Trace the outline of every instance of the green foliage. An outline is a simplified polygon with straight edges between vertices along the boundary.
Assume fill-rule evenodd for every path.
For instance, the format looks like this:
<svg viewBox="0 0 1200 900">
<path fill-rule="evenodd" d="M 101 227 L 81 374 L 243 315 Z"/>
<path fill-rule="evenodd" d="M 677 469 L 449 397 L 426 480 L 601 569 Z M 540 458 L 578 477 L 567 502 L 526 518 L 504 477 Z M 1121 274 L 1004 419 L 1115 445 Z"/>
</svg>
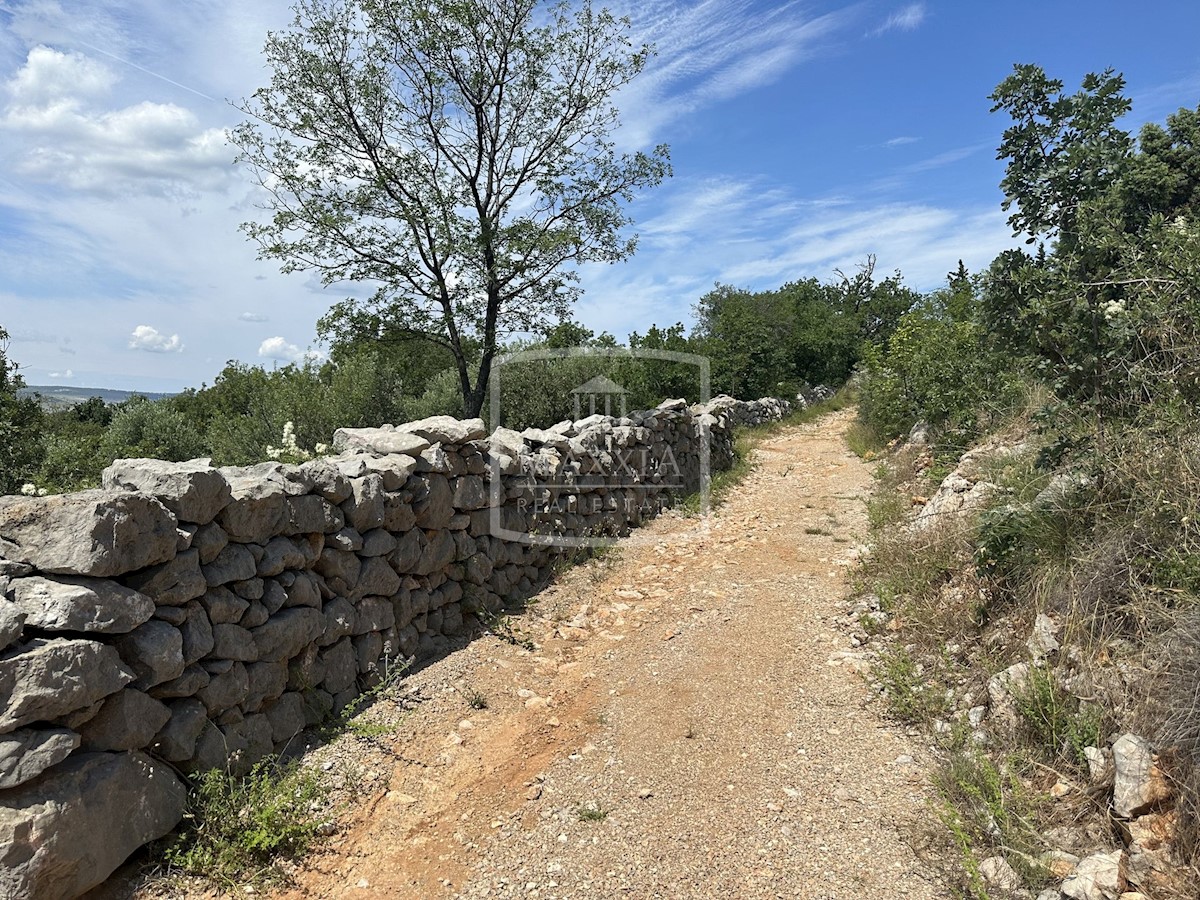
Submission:
<svg viewBox="0 0 1200 900">
<path fill-rule="evenodd" d="M 29 481 L 41 451 L 39 430 L 43 416 L 37 401 L 31 398 L 22 398 L 17 395 L 18 389 L 24 386 L 23 380 L 7 357 L 7 332 L 0 327 L 0 494 L 16 493 Z"/>
<path fill-rule="evenodd" d="M 465 414 L 475 417 L 482 409 L 500 334 L 532 331 L 563 318 L 576 293 L 577 264 L 624 260 L 637 245 L 622 205 L 671 174 L 668 149 L 617 155 L 610 138 L 620 122 L 613 98 L 644 68 L 652 48 L 630 44 L 630 23 L 588 3 L 547 5 L 533 0 L 482 2 L 402 0 L 300 0 L 291 28 L 269 34 L 264 51 L 272 82 L 242 106 L 251 120 L 233 130 L 230 138 L 271 198 L 272 219 L 243 226 L 263 257 L 280 259 L 285 271 L 316 270 L 326 285 L 345 280 L 379 285 L 371 299 L 343 303 L 342 311 L 377 321 L 379 328 L 435 342 L 453 353 Z"/>
<path fill-rule="evenodd" d="M 274 865 L 280 858 L 300 858 L 315 841 L 320 823 L 316 810 L 321 809 L 328 794 L 317 773 L 296 764 L 266 762 L 258 764 L 243 778 L 213 769 L 196 778 L 183 824 L 164 849 L 163 859 L 171 872 L 204 877 L 226 888 L 246 882 L 263 884 L 283 880 Z"/>
<path fill-rule="evenodd" d="M 1079 93 L 1063 94 L 1063 81 L 1049 78 L 1039 66 L 1019 63 L 988 99 L 994 100 L 993 112 L 1003 110 L 1011 115 L 1013 123 L 1004 133 L 998 156 L 1009 161 L 1001 187 L 1007 196 L 1002 205 L 1005 210 L 1016 208 L 1009 220 L 1015 232 L 1029 233 L 1031 242 L 1041 237 L 1057 237 L 1068 246 L 1076 242 L 1075 223 L 1081 204 L 1099 197 L 1114 183 L 1133 144 L 1128 134 L 1116 127 L 1116 121 L 1130 109 L 1130 102 L 1123 96 L 1124 78 L 1112 70 L 1085 76 Z"/>
<path fill-rule="evenodd" d="M 100 459 L 108 461 L 118 458 L 153 458 L 172 461 L 182 461 L 203 456 L 206 448 L 203 436 L 191 420 L 168 400 L 150 401 L 143 397 L 135 397 L 119 406 L 114 413 L 112 421 L 99 444 Z"/>
<path fill-rule="evenodd" d="M 1086 767 L 1085 747 L 1100 746 L 1103 738 L 1103 718 L 1099 707 L 1081 702 L 1058 683 L 1052 671 L 1044 668 L 1032 668 L 1025 683 L 1013 687 L 1012 695 L 1016 708 L 1024 724 L 1027 736 L 1038 750 L 1052 762 L 1065 762 L 1078 767 Z"/>
<path fill-rule="evenodd" d="M 608 815 L 608 811 L 593 802 L 592 803 L 580 804 L 575 810 L 580 821 L 587 822 L 597 822 L 605 820 Z"/>
<path fill-rule="evenodd" d="M 903 315 L 917 304 L 921 296 L 903 285 L 899 272 L 878 282 L 874 276 L 874 259 L 869 257 L 852 277 L 839 273 L 838 283 L 822 284 L 815 279 L 787 283 L 776 291 L 752 292 L 721 284 L 700 299 L 696 307 L 697 325 L 693 337 L 696 348 L 711 359 L 714 390 L 745 398 L 792 395 L 805 382 L 838 384 L 844 381 L 865 352 L 886 347 Z"/>
</svg>

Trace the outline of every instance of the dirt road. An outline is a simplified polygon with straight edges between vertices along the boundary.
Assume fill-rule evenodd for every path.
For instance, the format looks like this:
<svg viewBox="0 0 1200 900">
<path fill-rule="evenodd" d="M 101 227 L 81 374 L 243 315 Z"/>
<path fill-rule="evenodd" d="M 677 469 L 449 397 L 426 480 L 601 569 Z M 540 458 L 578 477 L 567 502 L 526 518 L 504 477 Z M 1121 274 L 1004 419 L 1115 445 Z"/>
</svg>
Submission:
<svg viewBox="0 0 1200 900">
<path fill-rule="evenodd" d="M 392 755 L 367 755 L 365 802 L 339 825 L 341 833 L 301 871 L 289 898 L 776 898 L 943 898 L 950 894 L 910 846 L 929 816 L 925 750 L 881 719 L 864 682 L 836 656 L 850 646 L 844 623 L 848 568 L 865 530 L 865 499 L 871 487 L 868 468 L 844 447 L 851 412 L 778 433 L 758 450 L 759 468 L 707 523 L 671 516 L 660 518 L 618 553 L 573 569 L 511 625 L 516 643 L 487 637 L 410 677 L 427 699 L 411 712 L 378 712 L 398 727 L 357 742 L 387 747 Z"/>
</svg>

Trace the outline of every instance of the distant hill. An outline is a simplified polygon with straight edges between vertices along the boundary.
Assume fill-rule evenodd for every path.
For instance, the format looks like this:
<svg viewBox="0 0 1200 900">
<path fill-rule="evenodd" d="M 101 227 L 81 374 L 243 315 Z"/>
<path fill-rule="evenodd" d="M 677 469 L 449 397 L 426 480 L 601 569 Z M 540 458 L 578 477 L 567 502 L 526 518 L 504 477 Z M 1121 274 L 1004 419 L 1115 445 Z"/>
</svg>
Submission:
<svg viewBox="0 0 1200 900">
<path fill-rule="evenodd" d="M 123 402 L 134 396 L 143 396 L 152 400 L 162 399 L 173 395 L 169 393 L 159 393 L 143 391 L 128 391 L 111 389 L 53 385 L 48 386 L 38 385 L 28 385 L 17 392 L 22 396 L 36 396 L 40 398 L 42 406 L 47 409 L 53 409 L 71 406 L 85 401 L 92 397 L 98 397 L 107 403 L 113 404 Z"/>
</svg>

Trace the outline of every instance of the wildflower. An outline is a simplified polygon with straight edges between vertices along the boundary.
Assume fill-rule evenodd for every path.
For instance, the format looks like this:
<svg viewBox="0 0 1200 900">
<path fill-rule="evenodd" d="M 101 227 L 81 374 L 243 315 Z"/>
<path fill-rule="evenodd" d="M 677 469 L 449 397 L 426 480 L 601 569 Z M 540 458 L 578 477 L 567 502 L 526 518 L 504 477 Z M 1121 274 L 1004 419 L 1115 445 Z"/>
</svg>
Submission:
<svg viewBox="0 0 1200 900">
<path fill-rule="evenodd" d="M 37 496 L 37 489 L 35 485 L 31 483 L 26 483 L 21 486 L 20 491 L 21 494 L 27 496 Z"/>
<path fill-rule="evenodd" d="M 1122 300 L 1110 300 L 1101 308 L 1107 322 L 1111 323 L 1125 314 L 1126 310 L 1125 302 Z"/>
</svg>

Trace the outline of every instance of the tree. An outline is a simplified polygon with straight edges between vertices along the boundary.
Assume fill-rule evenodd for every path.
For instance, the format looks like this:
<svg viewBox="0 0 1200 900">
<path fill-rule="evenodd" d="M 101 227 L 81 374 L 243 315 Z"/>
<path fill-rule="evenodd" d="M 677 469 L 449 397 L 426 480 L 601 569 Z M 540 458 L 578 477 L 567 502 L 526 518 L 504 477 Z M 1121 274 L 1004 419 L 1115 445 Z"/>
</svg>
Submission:
<svg viewBox="0 0 1200 900">
<path fill-rule="evenodd" d="M 1130 108 L 1130 101 L 1123 96 L 1124 78 L 1110 69 L 1084 76 L 1080 92 L 1064 95 L 1062 80 L 1048 78 L 1041 66 L 1017 63 L 1012 74 L 998 85 L 989 97 L 994 103 L 991 112 L 1006 111 L 1014 122 L 1004 133 L 996 158 L 1009 161 L 1001 187 L 1006 195 L 1001 207 L 1007 211 L 1016 207 L 1008 221 L 1015 233 L 1027 233 L 1029 244 L 1046 237 L 1073 242 L 1077 237 L 1075 224 L 1080 204 L 1101 197 L 1116 180 L 1133 147 L 1132 137 L 1115 124 Z"/>
<path fill-rule="evenodd" d="M 7 356 L 8 333 L 0 327 L 0 495 L 17 492 L 30 476 L 41 453 L 41 440 L 40 427 L 42 416 L 40 407 L 35 398 L 19 396 L 18 390 L 24 386 L 23 380 Z"/>
<path fill-rule="evenodd" d="M 273 76 L 241 109 L 254 118 L 231 132 L 231 139 L 269 197 L 270 221 L 242 226 L 263 257 L 283 260 L 283 271 L 316 270 L 324 284 L 365 281 L 378 285 L 370 299 L 343 301 L 322 323 L 326 333 L 365 328 L 378 338 L 419 337 L 452 350 L 466 416 L 479 414 L 500 335 L 536 330 L 563 315 L 578 292 L 575 263 L 622 260 L 636 249 L 622 204 L 670 174 L 668 149 L 618 155 L 610 137 L 620 121 L 613 96 L 643 69 L 652 50 L 630 44 L 628 21 L 583 3 L 545 6 L 543 0 L 298 0 L 291 29 L 268 35 L 264 53 Z"/>
</svg>

